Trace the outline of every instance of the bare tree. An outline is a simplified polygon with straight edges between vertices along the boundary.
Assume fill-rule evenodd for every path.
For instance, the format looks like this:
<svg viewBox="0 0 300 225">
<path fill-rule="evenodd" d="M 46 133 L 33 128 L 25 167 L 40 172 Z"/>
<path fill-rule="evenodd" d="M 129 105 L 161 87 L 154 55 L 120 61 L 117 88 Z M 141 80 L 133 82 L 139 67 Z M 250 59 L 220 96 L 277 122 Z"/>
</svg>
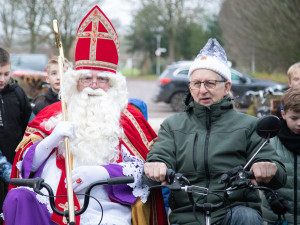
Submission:
<svg viewBox="0 0 300 225">
<path fill-rule="evenodd" d="M 57 19 L 60 24 L 60 30 L 65 56 L 72 60 L 72 55 L 70 52 L 73 43 L 75 39 L 78 26 L 82 19 L 89 10 L 100 1 L 95 0 L 91 1 L 79 0 L 63 0 L 57 1 L 53 1 L 48 9 L 49 10 L 48 19 L 47 23 L 49 27 L 52 27 L 52 23 L 53 19 Z M 51 35 L 50 43 L 52 44 L 54 42 L 54 38 Z M 101 1 L 101 5 L 106 1 Z"/>
<path fill-rule="evenodd" d="M 54 38 L 52 28 L 52 23 L 53 19 L 57 19 L 59 21 L 62 40 L 66 56 L 68 56 L 76 35 L 77 28 L 83 17 L 98 1 L 94 0 L 90 1 L 80 0 L 31 0 L 0 0 L 1 5 L 4 6 L 0 9 L 1 23 L 2 28 L 4 31 L 4 35 L 2 35 L 3 44 L 8 48 L 12 48 L 14 46 L 21 45 L 23 50 L 28 49 L 31 53 L 35 52 L 42 46 L 54 47 Z M 105 1 L 101 1 L 102 5 Z"/>
<path fill-rule="evenodd" d="M 300 16 L 300 4 L 299 0 L 270 0 L 266 1 L 256 0 L 228 0 L 224 2 L 221 10 L 219 20 L 227 46 L 226 47 L 230 56 L 236 60 L 241 65 L 249 68 L 252 60 L 252 66 L 255 58 L 255 64 L 258 70 L 270 72 L 275 71 L 286 71 L 287 67 L 300 59 L 300 26 L 299 22 Z"/>
<path fill-rule="evenodd" d="M 201 0 L 141 0 L 141 6 L 134 15 L 134 19 L 127 36 L 128 42 L 129 40 L 130 52 L 140 52 L 139 57 L 141 64 L 148 67 L 145 71 L 149 72 L 153 68 L 152 64 L 155 60 L 155 56 L 154 53 L 157 48 L 157 42 L 161 41 L 161 47 L 167 48 L 168 57 L 167 58 L 168 64 L 176 60 L 191 56 L 190 51 L 191 47 L 188 42 L 192 40 L 196 40 L 196 47 L 198 53 L 200 39 L 193 38 L 196 36 L 200 37 L 203 32 L 202 26 L 200 25 L 205 23 L 202 6 L 199 2 L 204 2 Z M 140 55 L 144 56 L 142 61 Z M 193 56 L 196 56 L 193 51 Z"/>
<path fill-rule="evenodd" d="M 50 32 L 45 25 L 45 19 L 47 15 L 48 11 L 48 7 L 51 2 L 50 0 L 41 1 L 37 0 L 22 0 L 24 1 L 20 1 L 20 10 L 17 12 L 23 17 L 22 24 L 20 24 L 19 29 L 22 30 L 23 37 L 29 36 L 27 42 L 29 42 L 30 50 L 31 54 L 36 52 L 38 43 L 39 43 L 43 42 Z M 26 43 L 26 38 L 25 41 Z"/>
<path fill-rule="evenodd" d="M 17 27 L 17 23 L 20 18 L 18 15 L 18 8 L 20 1 L 21 0 L 0 0 L 1 9 L 0 10 L 0 20 L 4 33 L 1 32 L 0 39 L 1 37 L 2 43 L 7 49 L 11 49 L 13 44 L 13 41 Z"/>
<path fill-rule="evenodd" d="M 175 60 L 175 43 L 177 35 L 185 35 L 179 31 L 188 23 L 198 20 L 197 22 L 199 23 L 199 18 L 204 19 L 203 11 L 204 13 L 203 4 L 204 1 L 200 0 L 194 1 L 196 0 L 156 0 L 152 0 L 150 4 L 155 4 L 160 10 L 160 17 L 159 15 L 160 22 L 164 31 L 167 35 L 168 41 L 168 58 L 169 64 Z"/>
</svg>

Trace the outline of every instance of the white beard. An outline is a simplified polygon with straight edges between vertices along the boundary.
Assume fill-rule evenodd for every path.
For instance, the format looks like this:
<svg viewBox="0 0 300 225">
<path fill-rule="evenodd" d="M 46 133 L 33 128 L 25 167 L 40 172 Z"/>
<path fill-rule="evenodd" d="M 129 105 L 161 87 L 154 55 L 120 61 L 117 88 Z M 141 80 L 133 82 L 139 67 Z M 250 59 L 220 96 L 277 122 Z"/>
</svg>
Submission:
<svg viewBox="0 0 300 225">
<path fill-rule="evenodd" d="M 124 134 L 123 130 L 120 126 L 120 119 L 121 113 L 124 107 L 124 96 L 119 97 L 115 88 L 111 88 L 106 92 L 101 89 L 94 90 L 90 88 L 86 88 L 81 92 L 74 93 L 67 103 L 67 109 L 68 121 L 75 123 L 74 136 L 75 137 L 69 140 L 70 151 L 76 164 L 83 165 L 104 165 L 116 162 L 119 157 L 119 148 L 120 140 Z M 51 117 L 45 124 L 46 130 L 56 125 L 61 119 L 62 115 L 60 114 L 55 117 Z M 59 153 L 64 155 L 64 144 L 60 142 L 59 149 Z"/>
</svg>

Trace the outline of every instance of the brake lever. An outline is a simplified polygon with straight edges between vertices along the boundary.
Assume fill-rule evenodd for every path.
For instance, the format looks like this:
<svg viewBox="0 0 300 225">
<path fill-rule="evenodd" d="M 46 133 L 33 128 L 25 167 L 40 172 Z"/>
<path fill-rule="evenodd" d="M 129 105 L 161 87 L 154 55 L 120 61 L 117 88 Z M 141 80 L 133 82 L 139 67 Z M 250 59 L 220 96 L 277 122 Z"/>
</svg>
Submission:
<svg viewBox="0 0 300 225">
<path fill-rule="evenodd" d="M 164 185 L 154 185 L 150 186 L 150 189 L 157 188 L 167 188 L 173 191 L 178 191 L 182 190 L 184 185 L 181 184 L 183 183 L 187 185 L 190 185 L 190 183 L 187 178 L 182 175 L 184 174 L 179 173 L 175 173 L 175 171 L 171 169 L 168 169 L 166 173 L 166 177 L 165 179 L 168 184 Z"/>
<path fill-rule="evenodd" d="M 232 176 L 234 177 L 230 177 L 230 182 L 226 183 L 228 188 L 226 188 L 226 193 L 229 194 L 233 191 L 247 187 L 252 188 L 254 187 L 253 182 L 252 184 L 251 179 L 255 179 L 255 177 L 253 171 L 246 171 L 242 169 L 240 169 Z"/>
<path fill-rule="evenodd" d="M 222 175 L 220 179 L 219 183 L 229 184 L 232 183 L 233 180 L 236 179 L 237 175 L 239 172 L 239 171 L 243 170 L 243 168 L 240 164 L 240 166 L 235 167 L 227 172 L 223 174 Z"/>
<path fill-rule="evenodd" d="M 154 185 L 148 188 L 151 188 L 149 189 L 163 188 L 167 188 L 173 191 L 180 191 L 182 189 L 181 182 L 180 184 L 182 174 L 175 174 L 174 178 L 172 183 L 169 183 L 165 185 Z M 167 180 L 166 180 L 167 182 L 169 181 Z"/>
</svg>

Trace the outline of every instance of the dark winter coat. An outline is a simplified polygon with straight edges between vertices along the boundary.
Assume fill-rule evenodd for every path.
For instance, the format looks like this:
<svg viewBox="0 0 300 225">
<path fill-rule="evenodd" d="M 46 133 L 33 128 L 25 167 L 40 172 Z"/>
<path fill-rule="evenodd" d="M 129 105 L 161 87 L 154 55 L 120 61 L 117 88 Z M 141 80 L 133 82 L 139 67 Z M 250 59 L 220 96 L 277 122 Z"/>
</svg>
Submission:
<svg viewBox="0 0 300 225">
<path fill-rule="evenodd" d="M 24 91 L 18 85 L 16 81 L 11 78 L 9 82 L 0 93 L 0 108 L 3 122 L 3 126 L 0 126 L 0 148 L 3 154 L 11 164 L 13 162 L 15 154 L 15 150 L 19 143 L 22 139 L 32 110 L 29 102 L 26 96 Z M 19 87 L 24 95 L 19 99 L 14 90 L 14 89 Z M 24 107 L 23 109 L 22 104 Z"/>
<path fill-rule="evenodd" d="M 290 211 L 285 214 L 285 217 L 289 225 L 293 225 L 300 224 L 300 135 L 298 135 L 286 130 L 288 129 L 285 121 L 283 121 L 282 125 L 282 129 L 279 134 L 278 133 L 279 137 L 272 138 L 270 143 L 273 145 L 285 166 L 287 174 L 287 181 L 285 186 L 277 190 L 283 198 L 289 202 L 289 206 L 291 207 Z M 264 194 L 262 200 L 262 206 L 263 216 L 264 220 L 270 223 L 274 223 L 278 220 L 278 215 L 274 213 L 271 209 L 269 204 Z M 286 147 L 284 143 L 290 146 L 290 148 Z M 282 138 L 287 137 L 285 140 L 286 142 Z M 287 129 L 283 129 L 286 127 Z"/>
<path fill-rule="evenodd" d="M 36 115 L 43 109 L 48 106 L 56 102 L 61 101 L 58 98 L 58 94 L 52 91 L 51 87 L 47 92 L 42 94 L 37 97 L 38 99 L 36 104 L 33 109 L 33 113 Z"/>
<path fill-rule="evenodd" d="M 231 98 L 228 96 L 216 104 L 206 107 L 192 101 L 188 104 L 186 112 L 176 114 L 166 119 L 162 124 L 158 134 L 158 140 L 154 145 L 147 157 L 147 162 L 164 162 L 168 167 L 182 174 L 188 178 L 192 184 L 212 190 L 224 190 L 224 184 L 219 183 L 222 174 L 239 165 L 245 165 L 264 140 L 257 135 L 255 129 L 257 118 L 238 112 L 232 109 L 232 105 Z M 169 218 L 171 224 L 179 224 L 194 225 L 199 224 L 196 220 L 193 214 L 193 210 L 187 194 L 183 191 L 171 192 L 169 199 L 169 204 L 172 211 Z M 283 186 L 286 181 L 285 169 L 274 149 L 268 143 L 257 155 L 254 162 L 261 161 L 270 161 L 275 162 L 278 168 L 276 175 L 268 185 L 273 188 L 278 188 Z M 229 197 L 231 203 L 230 208 L 239 205 L 248 206 L 260 212 L 260 198 L 258 192 L 247 189 L 232 192 Z M 227 209 L 224 208 L 212 213 L 212 223 L 216 222 L 224 217 Z M 222 200 L 215 195 L 209 195 L 199 201 L 200 204 L 207 202 L 215 204 Z M 201 212 L 197 212 L 198 217 L 205 225 L 205 215 Z"/>
</svg>

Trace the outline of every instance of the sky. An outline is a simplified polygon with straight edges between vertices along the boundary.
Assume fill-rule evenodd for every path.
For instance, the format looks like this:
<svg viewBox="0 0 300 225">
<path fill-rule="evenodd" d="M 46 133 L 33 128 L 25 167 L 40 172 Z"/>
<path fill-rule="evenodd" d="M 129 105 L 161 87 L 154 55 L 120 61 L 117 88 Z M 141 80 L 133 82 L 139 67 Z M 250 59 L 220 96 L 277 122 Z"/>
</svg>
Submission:
<svg viewBox="0 0 300 225">
<path fill-rule="evenodd" d="M 101 6 L 100 5 L 101 8 L 108 17 L 108 18 L 112 19 L 116 19 L 116 18 L 120 20 L 122 24 L 126 26 L 129 25 L 132 20 L 132 13 L 136 10 L 137 10 L 140 5 L 140 0 L 105 0 Z M 220 8 L 220 3 L 224 0 L 213 0 L 215 1 L 207 2 L 203 1 L 203 4 L 205 8 L 208 12 L 214 13 L 214 14 L 218 12 Z"/>
<path fill-rule="evenodd" d="M 102 11 L 106 14 L 108 18 L 113 19 L 119 19 L 122 24 L 122 25 L 127 26 L 131 23 L 132 19 L 132 12 L 138 8 L 139 4 L 139 0 L 106 0 L 101 7 Z"/>
</svg>

